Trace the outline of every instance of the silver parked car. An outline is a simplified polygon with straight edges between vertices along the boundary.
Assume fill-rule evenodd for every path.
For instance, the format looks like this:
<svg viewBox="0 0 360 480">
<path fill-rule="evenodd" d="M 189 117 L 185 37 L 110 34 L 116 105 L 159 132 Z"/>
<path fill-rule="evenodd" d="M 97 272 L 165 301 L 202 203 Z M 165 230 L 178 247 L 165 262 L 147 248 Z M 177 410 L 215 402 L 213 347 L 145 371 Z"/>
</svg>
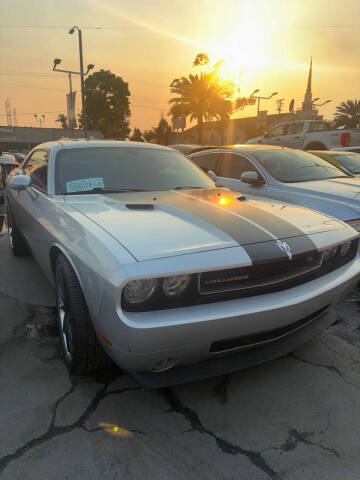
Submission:
<svg viewBox="0 0 360 480">
<path fill-rule="evenodd" d="M 71 373 L 85 373 L 105 366 L 108 358 L 104 351 L 120 366 L 134 373 L 139 380 L 148 386 L 163 386 L 191 379 L 204 378 L 267 361 L 284 354 L 310 339 L 334 321 L 333 306 L 359 281 L 358 233 L 345 223 L 305 209 L 271 201 L 253 201 L 227 189 L 217 188 L 210 178 L 180 153 L 157 145 L 110 141 L 67 141 L 40 144 L 29 155 L 18 171 L 13 173 L 7 184 L 9 240 L 14 255 L 23 255 L 30 251 L 55 286 L 58 318 L 65 360 Z"/>
<path fill-rule="evenodd" d="M 273 199 L 313 209 L 347 222 L 360 232 L 360 179 L 347 172 L 312 154 L 298 150 L 281 147 L 257 145 L 236 145 L 207 151 L 203 151 L 189 156 L 196 164 L 211 176 L 217 183 L 250 196 Z"/>
</svg>

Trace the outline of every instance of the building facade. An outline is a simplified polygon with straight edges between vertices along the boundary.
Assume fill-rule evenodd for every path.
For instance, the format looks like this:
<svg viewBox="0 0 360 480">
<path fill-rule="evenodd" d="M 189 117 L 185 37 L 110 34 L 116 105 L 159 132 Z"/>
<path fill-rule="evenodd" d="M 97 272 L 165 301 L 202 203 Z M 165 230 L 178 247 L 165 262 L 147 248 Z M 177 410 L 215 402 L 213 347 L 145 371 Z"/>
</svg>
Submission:
<svg viewBox="0 0 360 480">
<path fill-rule="evenodd" d="M 62 138 L 84 138 L 84 131 L 75 129 L 48 128 L 18 127 L 0 126 L 0 145 L 3 151 L 12 150 L 23 151 L 29 151 L 37 145 L 44 142 L 58 140 Z M 103 135 L 98 131 L 88 131 L 88 138 L 102 139 Z"/>
</svg>

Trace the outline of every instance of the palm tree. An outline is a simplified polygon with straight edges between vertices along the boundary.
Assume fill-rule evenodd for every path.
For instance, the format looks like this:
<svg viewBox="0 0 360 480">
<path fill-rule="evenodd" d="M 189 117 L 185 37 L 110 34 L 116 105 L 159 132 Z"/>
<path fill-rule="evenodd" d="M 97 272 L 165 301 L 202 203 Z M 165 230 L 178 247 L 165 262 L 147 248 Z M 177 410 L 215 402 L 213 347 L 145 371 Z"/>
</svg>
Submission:
<svg viewBox="0 0 360 480">
<path fill-rule="evenodd" d="M 57 119 L 56 122 L 60 123 L 62 128 L 65 129 L 69 128 L 68 127 L 67 117 L 63 114 L 59 114 Z"/>
<path fill-rule="evenodd" d="M 336 128 L 342 127 L 345 128 L 355 128 L 359 127 L 360 121 L 360 100 L 348 100 L 342 103 L 336 107 L 336 114 L 335 112 L 333 123 Z"/>
<path fill-rule="evenodd" d="M 223 98 L 217 100 L 216 105 L 216 118 L 219 120 L 215 127 L 219 133 L 221 138 L 221 145 L 224 145 L 225 141 L 224 136 L 225 138 L 225 132 L 230 122 L 230 118 L 232 113 L 233 113 L 234 109 L 233 103 L 230 100 Z"/>
<path fill-rule="evenodd" d="M 232 93 L 229 89 L 229 84 L 224 84 L 219 81 L 215 72 L 205 73 L 204 72 L 194 75 L 191 74 L 187 77 L 182 77 L 173 81 L 171 85 L 171 92 L 177 95 L 169 100 L 172 105 L 169 113 L 174 117 L 190 117 L 190 120 L 196 120 L 198 124 L 198 144 L 202 143 L 203 122 L 216 118 L 220 118 L 219 106 L 224 99 L 226 100 Z"/>
<path fill-rule="evenodd" d="M 140 142 L 144 142 L 144 141 L 143 135 L 140 129 L 135 127 L 133 132 L 132 135 L 129 136 L 129 140 L 131 141 Z"/>
</svg>

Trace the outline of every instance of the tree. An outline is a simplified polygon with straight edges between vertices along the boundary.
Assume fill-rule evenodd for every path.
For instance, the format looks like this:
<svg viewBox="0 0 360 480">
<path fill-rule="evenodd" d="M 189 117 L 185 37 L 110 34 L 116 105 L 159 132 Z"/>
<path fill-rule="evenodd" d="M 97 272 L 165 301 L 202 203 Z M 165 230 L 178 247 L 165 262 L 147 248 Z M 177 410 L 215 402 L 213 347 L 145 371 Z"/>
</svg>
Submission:
<svg viewBox="0 0 360 480">
<path fill-rule="evenodd" d="M 208 54 L 202 52 L 197 54 L 193 62 L 193 67 L 207 65 L 209 64 L 209 58 Z"/>
<path fill-rule="evenodd" d="M 63 114 L 59 114 L 57 120 L 55 121 L 61 124 L 61 128 L 65 129 L 69 128 L 68 127 L 67 117 Z"/>
<path fill-rule="evenodd" d="M 337 128 L 341 127 L 346 128 L 355 128 L 359 127 L 360 121 L 360 100 L 354 99 L 356 100 L 348 100 L 342 103 L 336 107 L 336 112 L 334 116 L 333 125 Z"/>
<path fill-rule="evenodd" d="M 224 145 L 225 132 L 230 122 L 230 118 L 233 111 L 233 106 L 232 101 L 222 98 L 218 100 L 216 108 L 216 117 L 220 120 L 214 125 L 220 134 L 221 140 L 221 144 Z"/>
<path fill-rule="evenodd" d="M 169 132 L 171 132 L 171 128 L 169 124 L 166 119 L 162 117 L 159 122 L 157 126 L 143 132 L 143 136 L 147 142 L 161 144 L 166 145 L 168 137 Z"/>
<path fill-rule="evenodd" d="M 121 77 L 117 76 L 109 70 L 103 70 L 103 69 L 90 75 L 86 78 L 84 87 L 85 99 L 85 105 L 87 117 L 87 125 L 89 129 L 101 130 L 105 138 L 126 139 L 130 132 L 129 120 L 131 113 L 129 99 L 130 94 L 128 84 Z M 80 125 L 82 126 L 81 118 Z"/>
<path fill-rule="evenodd" d="M 234 85 L 230 82 L 220 81 L 216 70 L 209 73 L 202 72 L 198 75 L 191 74 L 187 77 L 182 77 L 173 81 L 171 91 L 179 96 L 170 99 L 169 102 L 173 104 L 170 110 L 170 114 L 174 117 L 189 116 L 191 120 L 196 120 L 198 124 L 198 143 L 202 144 L 203 123 L 210 120 L 221 116 L 224 106 L 223 101 L 230 100 L 234 92 Z"/>
<path fill-rule="evenodd" d="M 142 134 L 141 130 L 135 127 L 132 134 L 129 138 L 130 141 L 140 142 L 144 142 L 143 134 Z"/>
<path fill-rule="evenodd" d="M 155 134 L 154 129 L 148 129 L 150 130 L 146 130 L 143 132 L 143 136 L 146 142 L 151 143 L 155 143 L 156 139 L 156 135 Z"/>
</svg>

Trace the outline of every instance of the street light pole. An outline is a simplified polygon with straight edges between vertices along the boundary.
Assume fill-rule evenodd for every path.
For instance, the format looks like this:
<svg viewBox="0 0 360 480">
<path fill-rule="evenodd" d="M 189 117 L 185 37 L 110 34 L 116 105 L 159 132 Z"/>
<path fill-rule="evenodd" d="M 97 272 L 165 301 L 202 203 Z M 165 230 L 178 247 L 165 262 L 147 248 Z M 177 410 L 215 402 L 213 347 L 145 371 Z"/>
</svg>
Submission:
<svg viewBox="0 0 360 480">
<path fill-rule="evenodd" d="M 43 114 L 35 114 L 34 112 L 34 118 L 39 122 L 40 126 L 40 130 L 41 144 L 43 141 L 43 133 L 42 124 L 45 120 L 45 115 Z"/>
<path fill-rule="evenodd" d="M 260 102 L 262 99 L 266 99 L 267 100 L 278 94 L 278 92 L 274 92 L 270 95 L 266 97 L 262 96 L 258 96 L 254 95 L 255 93 L 259 92 L 259 89 L 256 89 L 250 96 L 250 98 L 254 98 L 257 99 L 257 115 L 259 115 L 260 107 Z"/>
<path fill-rule="evenodd" d="M 85 138 L 87 138 L 87 121 L 85 101 L 84 84 L 84 79 L 83 58 L 82 35 L 82 33 L 78 26 L 74 26 L 69 30 L 69 34 L 73 34 L 75 30 L 75 28 L 78 32 L 79 51 L 80 69 L 81 88 L 82 110 L 82 121 L 84 133 Z"/>
<path fill-rule="evenodd" d="M 82 104 L 81 108 L 82 116 L 82 126 L 84 133 L 86 139 L 88 135 L 87 128 L 87 118 L 85 100 L 84 84 L 85 78 L 88 74 L 90 70 L 94 69 L 94 64 L 88 64 L 86 73 L 84 72 L 83 61 L 82 33 L 76 25 L 69 30 L 68 34 L 73 34 L 76 28 L 78 32 L 79 48 L 80 68 L 80 72 L 73 71 L 56 68 L 61 62 L 61 58 L 55 58 L 53 62 L 53 71 L 62 72 L 68 74 L 69 79 L 70 95 L 72 92 L 71 74 L 80 75 L 81 85 L 81 100 Z"/>
</svg>

